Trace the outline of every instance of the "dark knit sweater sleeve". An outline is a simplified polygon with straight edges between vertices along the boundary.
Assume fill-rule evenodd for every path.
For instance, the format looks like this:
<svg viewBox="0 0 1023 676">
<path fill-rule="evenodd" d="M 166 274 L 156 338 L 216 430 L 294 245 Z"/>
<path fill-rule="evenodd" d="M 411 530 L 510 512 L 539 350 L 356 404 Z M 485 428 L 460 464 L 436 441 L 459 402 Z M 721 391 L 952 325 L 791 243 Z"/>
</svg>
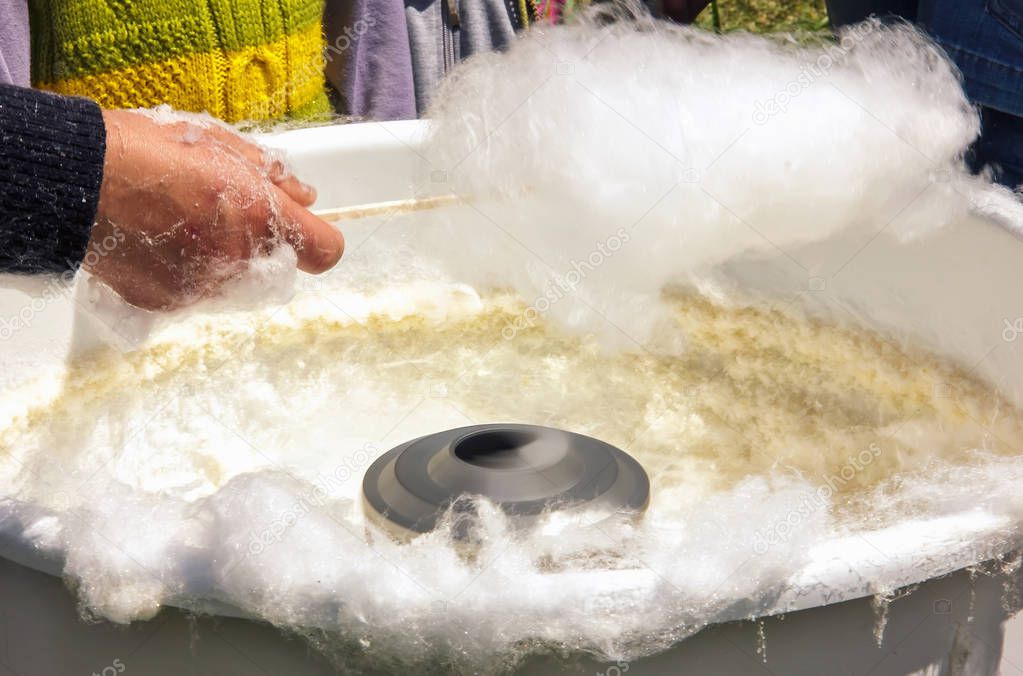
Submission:
<svg viewBox="0 0 1023 676">
<path fill-rule="evenodd" d="M 0 84 L 0 179 L 4 184 L 0 190 L 0 271 L 25 273 L 60 272 L 77 268 L 83 259 L 96 212 L 102 178 L 105 147 L 105 130 L 100 107 L 86 99 L 59 96 L 35 90 Z"/>
</svg>

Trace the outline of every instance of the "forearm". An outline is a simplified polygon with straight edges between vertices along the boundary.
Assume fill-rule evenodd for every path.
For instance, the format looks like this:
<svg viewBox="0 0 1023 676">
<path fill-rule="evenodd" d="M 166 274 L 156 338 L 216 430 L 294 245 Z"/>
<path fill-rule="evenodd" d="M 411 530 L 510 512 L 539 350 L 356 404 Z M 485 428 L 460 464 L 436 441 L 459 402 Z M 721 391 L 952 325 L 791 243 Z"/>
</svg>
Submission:
<svg viewBox="0 0 1023 676">
<path fill-rule="evenodd" d="M 96 104 L 85 99 L 63 97 L 8 85 L 0 85 L 0 172 L 4 184 L 0 192 L 0 272 L 38 273 L 64 271 L 77 268 L 84 257 L 95 217 L 103 174 L 105 146 L 105 131 L 101 111 Z"/>
</svg>

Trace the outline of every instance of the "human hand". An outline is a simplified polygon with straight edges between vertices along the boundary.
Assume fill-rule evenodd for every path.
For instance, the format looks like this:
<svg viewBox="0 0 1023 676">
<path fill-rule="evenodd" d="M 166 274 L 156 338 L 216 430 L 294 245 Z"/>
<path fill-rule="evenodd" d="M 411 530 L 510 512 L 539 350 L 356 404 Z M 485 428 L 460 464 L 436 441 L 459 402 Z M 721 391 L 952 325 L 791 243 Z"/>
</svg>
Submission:
<svg viewBox="0 0 1023 676">
<path fill-rule="evenodd" d="M 199 119 L 162 123 L 141 112 L 110 110 L 103 113 L 107 131 L 107 145 L 99 204 L 84 267 L 119 293 L 127 302 L 145 309 L 172 309 L 214 295 L 223 283 L 242 273 L 251 258 L 268 253 L 280 243 L 290 244 L 296 251 L 299 269 L 316 274 L 331 268 L 341 257 L 345 241 L 340 232 L 305 209 L 315 200 L 315 191 L 290 175 L 280 160 L 225 128 Z"/>
</svg>

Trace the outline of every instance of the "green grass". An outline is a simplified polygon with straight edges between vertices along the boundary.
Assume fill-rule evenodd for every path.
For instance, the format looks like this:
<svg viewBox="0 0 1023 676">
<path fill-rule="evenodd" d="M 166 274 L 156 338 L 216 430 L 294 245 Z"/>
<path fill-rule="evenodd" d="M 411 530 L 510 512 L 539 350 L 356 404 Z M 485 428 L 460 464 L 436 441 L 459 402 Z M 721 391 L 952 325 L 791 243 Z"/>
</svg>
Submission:
<svg viewBox="0 0 1023 676">
<path fill-rule="evenodd" d="M 744 30 L 757 33 L 774 32 L 813 33 L 828 29 L 827 15 L 824 0 L 717 0 L 717 13 L 722 31 Z M 697 25 L 712 30 L 716 28 L 713 7 L 709 5 L 697 19 Z"/>
</svg>

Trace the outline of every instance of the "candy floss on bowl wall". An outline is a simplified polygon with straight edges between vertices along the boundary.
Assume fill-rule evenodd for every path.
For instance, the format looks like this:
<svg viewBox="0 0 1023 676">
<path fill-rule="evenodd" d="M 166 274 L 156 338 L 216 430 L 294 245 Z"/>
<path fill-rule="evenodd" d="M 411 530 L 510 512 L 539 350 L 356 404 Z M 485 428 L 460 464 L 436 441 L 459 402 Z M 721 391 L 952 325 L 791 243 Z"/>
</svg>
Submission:
<svg viewBox="0 0 1023 676">
<path fill-rule="evenodd" d="M 0 585 L 4 599 L 2 664 L 25 673 L 81 673 L 121 664 L 140 673 L 285 673 L 490 672 L 557 673 L 567 667 L 606 673 L 815 673 L 842 663 L 856 673 L 993 673 L 999 660 L 1002 621 L 1016 609 L 1023 377 L 1018 292 L 1023 286 L 1022 212 L 1010 193 L 964 173 L 961 157 L 979 127 L 947 62 L 911 30 L 862 24 L 833 46 L 807 48 L 746 36 L 714 36 L 604 12 L 570 25 L 531 33 L 506 53 L 472 59 L 441 86 L 430 121 L 302 129 L 267 137 L 319 191 L 319 208 L 456 193 L 457 204 L 350 221 L 343 264 L 322 277 L 296 276 L 288 249 L 262 260 L 221 300 L 167 317 L 126 306 L 94 280 L 6 279 L 0 297 L 5 339 L 0 429 Z"/>
</svg>

